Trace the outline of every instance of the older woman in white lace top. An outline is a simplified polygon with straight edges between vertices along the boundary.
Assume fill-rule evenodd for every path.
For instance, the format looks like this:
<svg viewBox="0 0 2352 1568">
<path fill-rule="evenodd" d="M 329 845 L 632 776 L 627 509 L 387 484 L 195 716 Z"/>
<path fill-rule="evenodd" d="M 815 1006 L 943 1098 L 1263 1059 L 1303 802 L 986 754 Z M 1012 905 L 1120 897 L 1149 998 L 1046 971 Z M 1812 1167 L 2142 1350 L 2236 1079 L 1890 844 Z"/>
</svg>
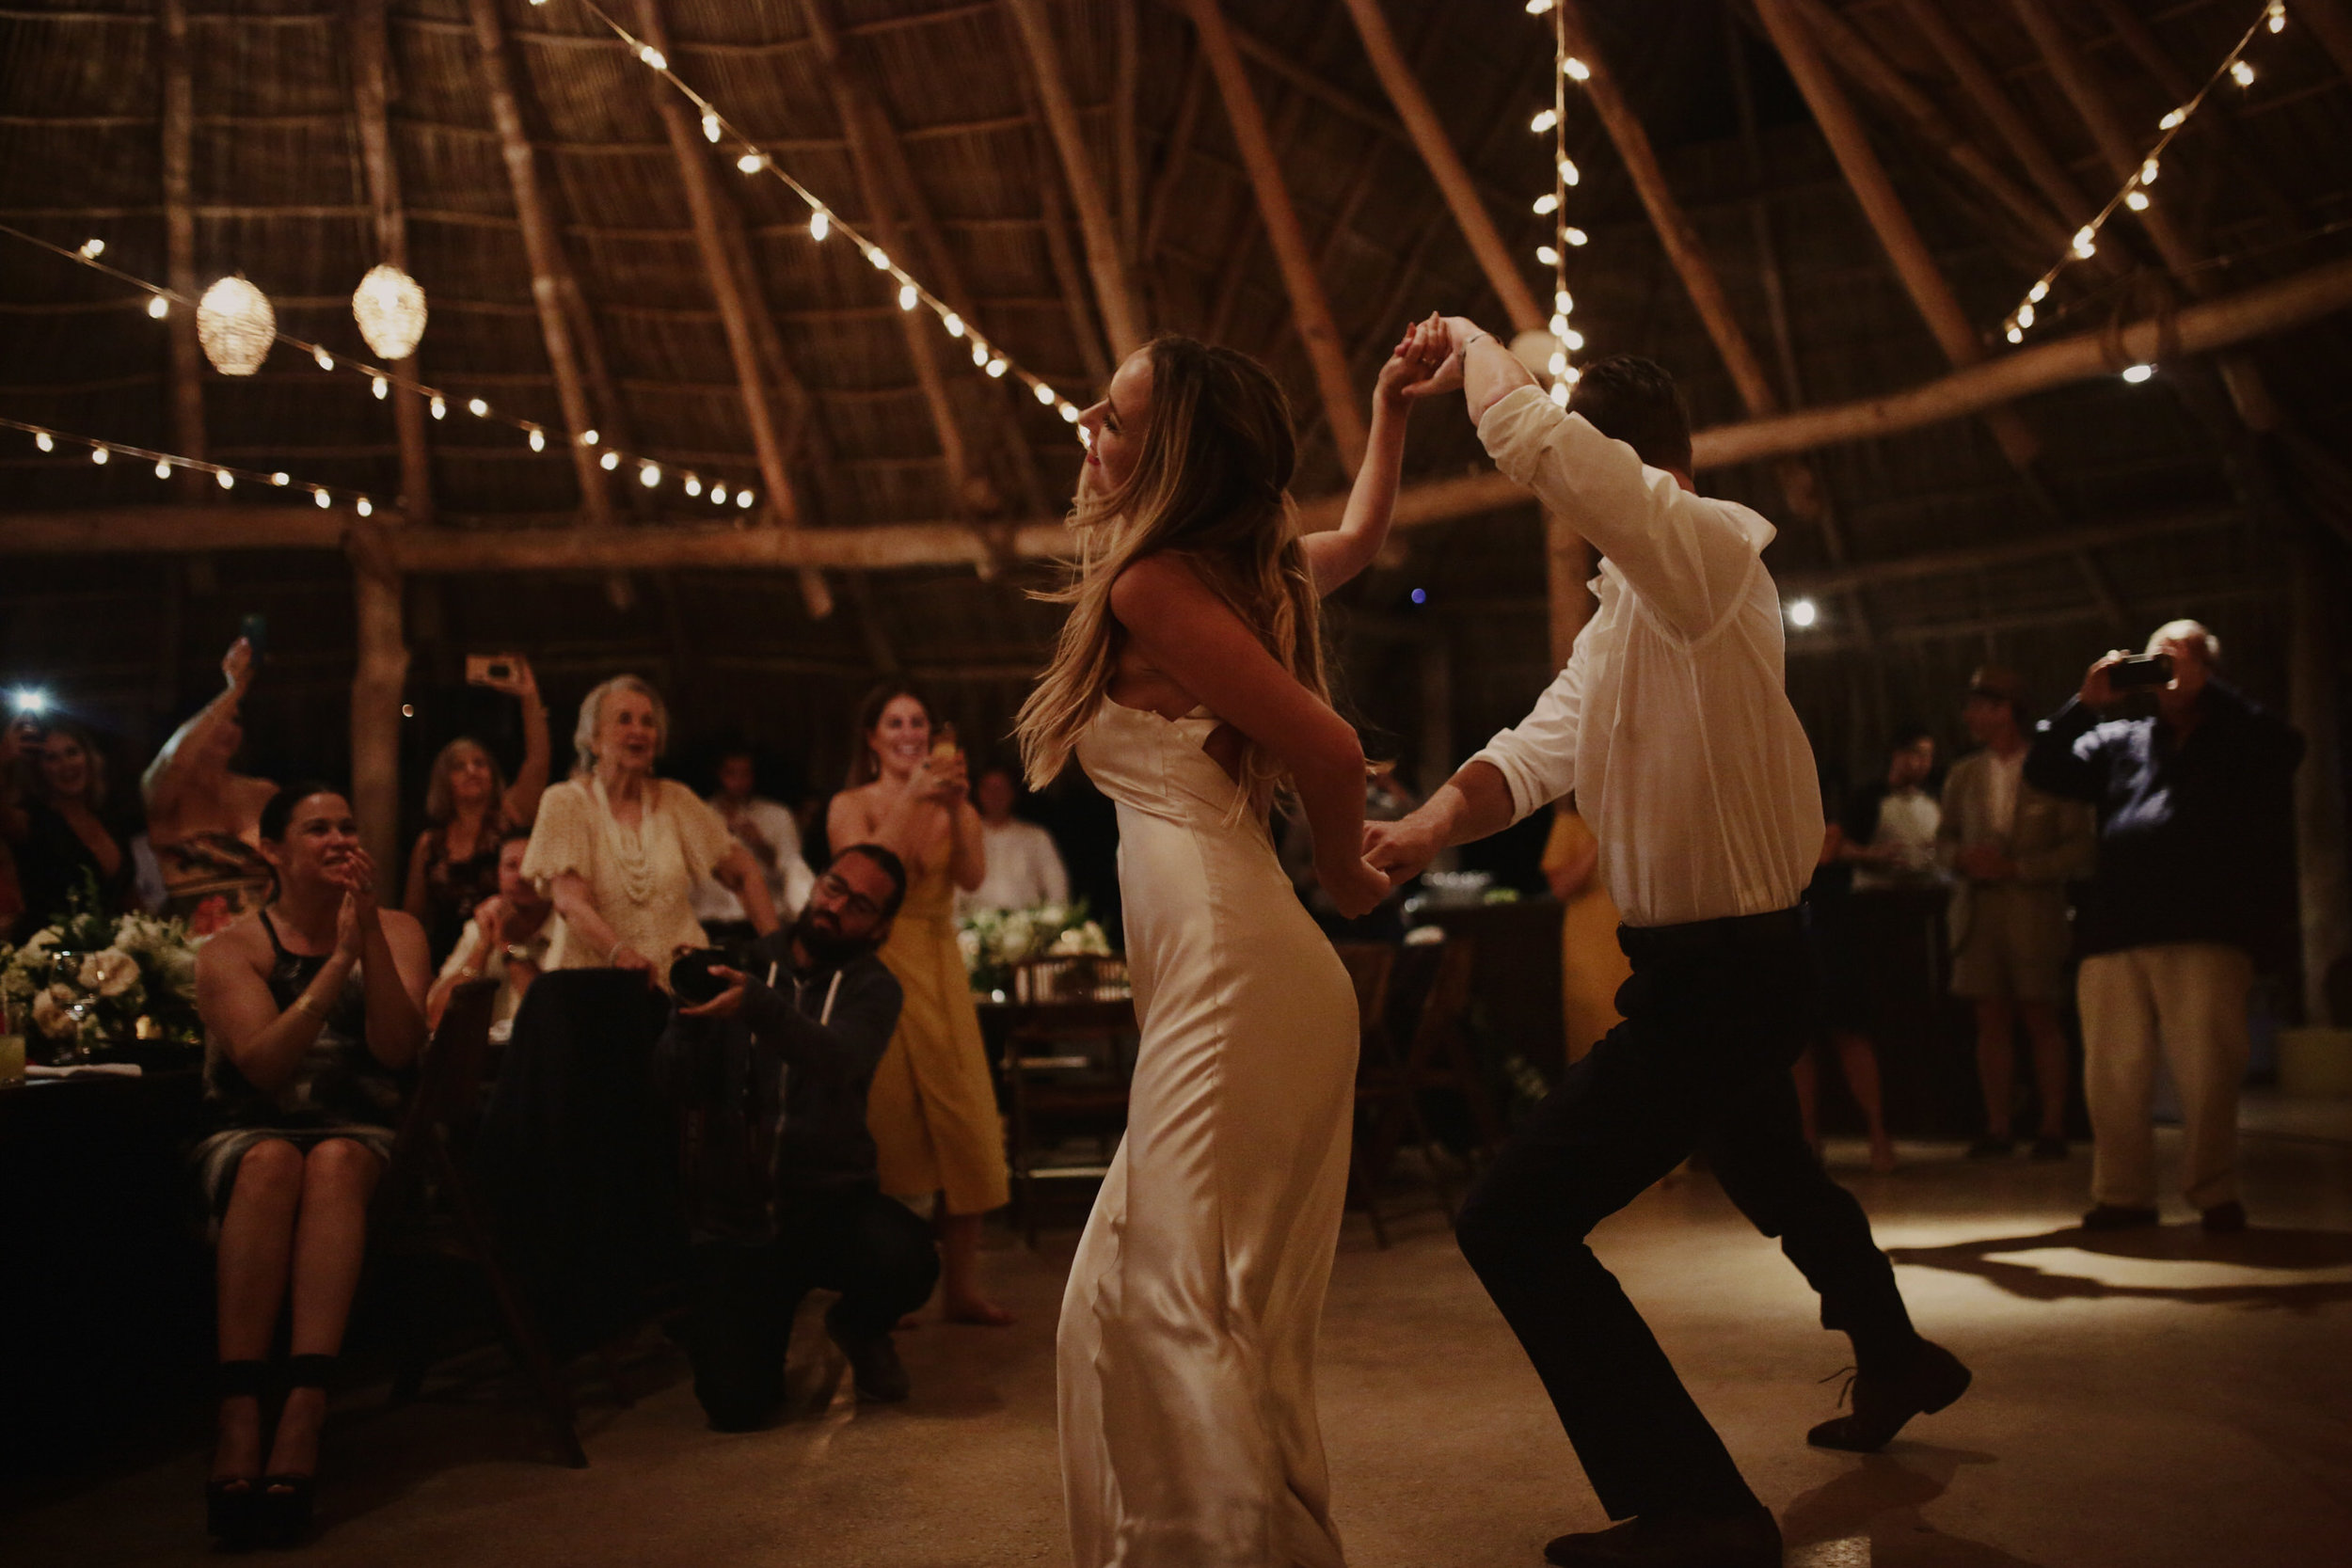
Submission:
<svg viewBox="0 0 2352 1568">
<path fill-rule="evenodd" d="M 754 927 L 764 935 L 778 924 L 761 867 L 716 812 L 681 783 L 656 778 L 652 768 L 667 739 L 667 710 L 654 688 L 635 675 L 620 675 L 592 689 L 581 705 L 574 737 L 577 759 L 570 780 L 545 792 L 521 870 L 548 892 L 563 924 L 548 952 L 548 969 L 612 966 L 643 972 L 663 984 L 675 948 L 703 945 L 705 934 L 691 909 L 691 891 L 700 878 L 711 875 L 739 897 Z"/>
</svg>

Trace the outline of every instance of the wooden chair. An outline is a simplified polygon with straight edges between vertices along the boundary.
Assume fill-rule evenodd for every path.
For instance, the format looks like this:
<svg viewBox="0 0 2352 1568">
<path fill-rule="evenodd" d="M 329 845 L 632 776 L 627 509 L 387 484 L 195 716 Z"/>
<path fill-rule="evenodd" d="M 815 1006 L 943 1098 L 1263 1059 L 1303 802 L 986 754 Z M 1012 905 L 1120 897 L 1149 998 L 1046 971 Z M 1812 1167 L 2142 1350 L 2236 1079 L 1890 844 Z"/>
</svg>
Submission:
<svg viewBox="0 0 2352 1568">
<path fill-rule="evenodd" d="M 1342 942 L 1334 945 L 1354 984 L 1359 1014 L 1360 1046 L 1354 1092 L 1356 1117 L 1348 1178 L 1348 1203 L 1364 1211 L 1381 1250 L 1391 1244 L 1379 1201 L 1379 1182 L 1395 1149 L 1389 1131 L 1400 1118 L 1413 1128 L 1442 1212 L 1451 1225 L 1454 1213 L 1452 1196 L 1438 1160 L 1438 1145 L 1423 1117 L 1414 1083 L 1397 1049 L 1390 1022 L 1392 983 L 1398 968 L 1399 948 L 1389 943 Z"/>
<path fill-rule="evenodd" d="M 471 1188 L 463 1148 L 476 1122 L 498 981 L 482 979 L 459 987 L 453 994 L 429 1047 L 415 1096 L 395 1137 L 388 1172 L 377 1198 L 379 1251 L 387 1260 L 415 1269 L 426 1260 L 455 1259 L 478 1268 L 488 1287 L 509 1351 L 531 1385 L 559 1456 L 571 1467 L 586 1467 L 588 1461 L 578 1436 L 571 1391 L 529 1306 L 501 1262 L 489 1216 Z M 419 1391 L 434 1355 L 415 1312 L 405 1312 L 411 1332 L 395 1377 L 393 1399 L 413 1399 Z"/>
<path fill-rule="evenodd" d="M 1456 934 L 1441 943 L 1405 947 L 1406 960 L 1426 974 L 1401 1072 L 1417 1096 L 1431 1089 L 1453 1091 L 1465 1102 L 1472 1128 L 1471 1155 L 1473 1162 L 1491 1157 L 1508 1133 L 1474 1052 L 1469 1028 L 1471 991 L 1478 954 L 1474 940 Z M 1400 1131 L 1398 1111 L 1391 1110 L 1375 1134 L 1375 1170 L 1393 1152 Z"/>
<path fill-rule="evenodd" d="M 1011 1019 L 998 1065 L 1009 1114 L 1008 1160 L 1025 1239 L 1033 1249 L 1038 1240 L 1040 1181 L 1098 1180 L 1108 1173 L 1111 1151 L 1125 1129 L 1136 1024 L 1123 962 L 1095 956 L 1066 955 L 1025 961 L 1015 968 Z M 1047 1141 L 1091 1133 L 1100 1156 L 1093 1160 L 1053 1159 Z"/>
</svg>

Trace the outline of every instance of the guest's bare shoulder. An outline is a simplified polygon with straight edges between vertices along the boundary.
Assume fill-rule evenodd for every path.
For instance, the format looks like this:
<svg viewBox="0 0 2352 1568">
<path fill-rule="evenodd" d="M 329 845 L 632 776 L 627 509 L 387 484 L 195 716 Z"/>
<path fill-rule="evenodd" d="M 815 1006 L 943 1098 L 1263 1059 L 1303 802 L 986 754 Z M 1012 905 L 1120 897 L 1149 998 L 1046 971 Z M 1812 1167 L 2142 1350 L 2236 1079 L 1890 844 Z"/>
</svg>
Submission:
<svg viewBox="0 0 2352 1568">
<path fill-rule="evenodd" d="M 220 973 L 239 965 L 258 973 L 266 973 L 274 960 L 275 953 L 261 922 L 260 911 L 246 914 L 194 945 L 199 977 L 209 969 Z"/>
</svg>

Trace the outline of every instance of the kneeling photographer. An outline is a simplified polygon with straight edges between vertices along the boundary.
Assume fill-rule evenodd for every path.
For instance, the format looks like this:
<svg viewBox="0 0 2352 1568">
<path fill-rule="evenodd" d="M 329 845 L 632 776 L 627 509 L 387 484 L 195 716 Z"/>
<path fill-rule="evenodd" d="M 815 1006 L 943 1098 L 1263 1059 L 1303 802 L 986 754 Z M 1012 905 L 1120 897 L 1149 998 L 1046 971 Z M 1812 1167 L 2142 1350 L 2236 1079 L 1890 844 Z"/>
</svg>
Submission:
<svg viewBox="0 0 2352 1568">
<path fill-rule="evenodd" d="M 678 1007 L 657 1051 L 659 1079 L 684 1112 L 683 1176 L 693 1235 L 690 1347 L 697 1397 L 716 1430 L 745 1431 L 771 1419 L 783 1399 L 786 1354 L 795 1311 L 811 1288 L 841 1292 L 826 1318 L 828 1332 L 849 1359 L 860 1397 L 891 1402 L 907 1397 L 908 1382 L 890 1338 L 896 1323 L 930 1296 L 940 1266 L 928 1226 L 878 1188 L 875 1148 L 866 1129 L 866 1092 L 901 1010 L 901 987 L 875 955 L 905 895 L 905 867 L 890 849 L 863 844 L 845 848 L 817 883 L 798 921 L 759 940 L 750 974 L 725 966 L 713 952 L 685 953 L 672 973 Z"/>
</svg>

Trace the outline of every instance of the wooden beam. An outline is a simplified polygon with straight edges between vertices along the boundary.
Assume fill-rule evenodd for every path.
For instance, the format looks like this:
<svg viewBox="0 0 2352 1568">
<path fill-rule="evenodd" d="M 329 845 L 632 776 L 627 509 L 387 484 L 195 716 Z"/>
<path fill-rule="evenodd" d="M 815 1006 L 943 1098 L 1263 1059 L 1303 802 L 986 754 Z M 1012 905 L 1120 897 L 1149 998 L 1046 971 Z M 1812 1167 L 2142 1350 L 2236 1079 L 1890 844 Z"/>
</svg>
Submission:
<svg viewBox="0 0 2352 1568">
<path fill-rule="evenodd" d="M 2076 227 L 2094 211 L 2094 204 L 2028 121 L 1969 40 L 1943 10 L 1940 0 L 1898 0 L 1905 13 L 1930 47 L 1945 63 L 1974 104 L 1994 129 L 2063 222 Z"/>
<path fill-rule="evenodd" d="M 1029 71 L 1077 214 L 1096 301 L 1114 357 L 1123 358 L 1149 337 L 1148 319 L 1136 295 L 1114 223 L 1070 87 L 1043 0 L 1004 0 Z"/>
<path fill-rule="evenodd" d="M 1867 129 L 1841 85 L 1828 70 L 1790 0 L 1756 0 L 1757 10 L 1773 43 L 1794 79 L 1862 211 L 1913 303 L 1951 365 L 1964 369 L 1984 359 L 1984 347 L 1896 192 L 1894 184 L 1868 141 Z M 2020 418 L 2006 410 L 1986 410 L 1986 422 L 2013 467 L 2028 471 L 2039 451 L 2036 441 Z"/>
<path fill-rule="evenodd" d="M 364 847 L 379 867 L 379 879 L 389 885 L 400 864 L 400 736 L 402 695 L 409 660 L 402 626 L 402 581 L 399 573 L 375 563 L 354 562 L 353 609 L 357 661 L 350 690 L 351 800 Z"/>
<path fill-rule="evenodd" d="M 160 0 L 163 88 L 160 109 L 162 184 L 168 286 L 183 299 L 198 299 L 204 291 L 197 269 L 193 178 L 193 82 L 186 0 Z M 170 429 L 173 450 L 184 456 L 202 459 L 207 451 L 202 385 L 204 363 L 193 309 L 173 309 L 167 330 L 170 359 Z M 179 495 L 185 503 L 201 503 L 213 486 L 201 471 L 183 467 L 175 480 Z"/>
<path fill-rule="evenodd" d="M 407 234 L 397 164 L 389 130 L 390 73 L 389 64 L 388 0 L 356 0 L 345 27 L 353 63 L 354 116 L 374 221 L 377 250 L 383 263 L 408 271 Z M 401 472 L 400 511 L 413 522 L 430 524 L 434 514 L 427 411 L 422 399 L 404 391 L 389 398 L 399 449 Z M 423 373 L 414 353 L 389 366 L 398 377 L 421 382 Z"/>
<path fill-rule="evenodd" d="M 1138 121 L 1138 104 L 1141 73 L 1139 0 L 1113 0 L 1114 61 L 1111 112 L 1114 181 L 1118 203 L 1118 236 L 1120 254 L 1131 287 L 1136 285 L 1135 268 L 1140 257 L 1143 193 Z"/>
<path fill-rule="evenodd" d="M 1402 50 L 1378 0 L 1344 0 L 1369 60 L 1486 279 L 1502 302 L 1516 332 L 1540 329 L 1549 318 L 1481 198 L 1470 172 Z"/>
<path fill-rule="evenodd" d="M 661 78 L 647 72 L 648 90 L 670 144 L 691 215 L 706 280 L 721 317 L 767 498 L 764 515 L 787 529 L 800 524 L 794 486 L 772 410 L 745 298 L 722 227 L 721 199 L 712 180 L 707 145 L 684 100 Z M 639 0 L 639 18 L 644 41 L 666 55 L 673 47 L 660 0 Z M 820 574 L 812 569 L 802 575 L 803 598 L 812 617 L 821 620 L 833 610 L 833 597 Z"/>
<path fill-rule="evenodd" d="M 1784 592 L 1825 594 L 2030 563 L 2081 552 L 2143 545 L 2155 539 L 2243 526 L 2246 515 L 2234 508 L 2209 508 L 2085 527 L 2052 533 L 1822 569 L 1795 570 L 1774 574 Z"/>
<path fill-rule="evenodd" d="M 1368 441 L 1367 417 L 1358 404 L 1342 338 L 1313 263 L 1312 252 L 1274 152 L 1268 127 L 1218 0 L 1185 0 L 1203 55 L 1221 96 L 1279 266 L 1343 467 L 1352 478 L 1362 460 Z"/>
<path fill-rule="evenodd" d="M 2290 25 L 2306 24 L 2334 62 L 2339 71 L 2347 82 L 2352 82 L 2352 16 L 2339 0 L 2297 0 L 2290 8 Z"/>
<path fill-rule="evenodd" d="M 1197 48 L 1187 65 L 1177 111 L 1146 206 L 1145 223 L 1138 254 L 1139 264 L 1149 267 L 1159 250 L 1167 223 L 1172 214 L 1174 189 L 1191 154 L 1207 92 L 1208 68 Z"/>
<path fill-rule="evenodd" d="M 1694 464 L 1704 470 L 1927 427 L 2155 357 L 2160 348 L 2190 356 L 2299 327 L 2352 307 L 2352 258 L 2178 312 L 2056 340 L 1885 396 L 1702 430 L 1694 435 Z M 371 527 L 390 536 L 391 561 L 406 571 L 548 570 L 672 566 L 891 568 L 978 562 L 985 549 L 971 529 L 958 523 L 914 523 L 788 531 L 710 526 L 584 530 L 555 528 L 400 530 L 381 514 Z M 234 549 L 332 549 L 358 522 L 342 509 L 238 504 L 216 508 L 141 507 L 0 514 L 0 555 L 96 555 L 124 552 L 188 553 Z M 1529 492 L 1498 473 L 1486 471 L 1406 485 L 1397 499 L 1395 526 L 1409 529 L 1534 503 Z M 1069 549 L 1069 532 L 1059 520 L 1040 519 L 1006 531 L 1004 546 L 1021 557 L 1054 558 Z M 1347 498 L 1335 493 L 1301 503 L 1300 526 L 1310 532 L 1337 527 Z M 2060 537 L 2055 544 L 2071 551 L 2080 543 Z"/>
<path fill-rule="evenodd" d="M 1073 341 L 1091 381 L 1097 386 L 1106 383 L 1113 369 L 1094 315 L 1089 307 L 1087 282 L 1064 220 L 1061 178 L 1053 150 L 1041 142 L 1038 149 L 1038 188 L 1042 227 L 1050 263 L 1063 297 Z"/>
<path fill-rule="evenodd" d="M 561 240 L 541 188 L 528 130 L 524 124 L 497 0 L 468 0 L 483 84 L 498 133 L 532 276 L 532 294 L 565 428 L 556 434 L 570 451 L 585 519 L 592 525 L 606 526 L 612 516 L 610 497 L 596 450 L 584 445 L 580 436 L 596 426 L 581 376 L 560 280 L 566 273 Z"/>
</svg>

